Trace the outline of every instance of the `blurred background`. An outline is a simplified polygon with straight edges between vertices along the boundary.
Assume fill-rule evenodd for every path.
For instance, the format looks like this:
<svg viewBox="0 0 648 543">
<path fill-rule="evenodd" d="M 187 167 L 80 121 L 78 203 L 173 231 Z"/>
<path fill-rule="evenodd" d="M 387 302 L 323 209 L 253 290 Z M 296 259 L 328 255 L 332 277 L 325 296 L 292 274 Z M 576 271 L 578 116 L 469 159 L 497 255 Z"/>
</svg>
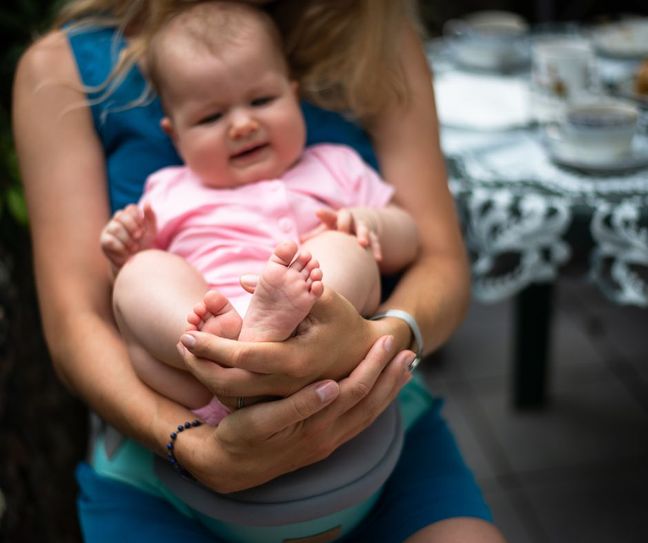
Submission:
<svg viewBox="0 0 648 543">
<path fill-rule="evenodd" d="M 12 77 L 19 54 L 35 37 L 46 31 L 59 2 L 40 0 L 4 0 L 0 7 L 0 176 L 0 541 L 17 542 L 73 542 L 81 540 L 74 510 L 75 487 L 72 470 L 85 453 L 87 430 L 87 414 L 82 404 L 66 391 L 53 372 L 41 333 L 33 283 L 27 218 L 12 143 L 10 113 Z M 530 24 L 555 21 L 574 21 L 592 23 L 616 20 L 623 15 L 648 15 L 648 4 L 642 0 L 534 0 L 456 0 L 452 2 L 422 0 L 420 6 L 422 19 L 430 37 L 440 36 L 445 21 L 479 10 L 490 9 L 506 10 L 521 14 Z M 465 392 L 450 367 L 455 358 L 474 356 L 451 345 L 430 363 L 426 376 L 437 390 L 448 392 Z M 499 327 L 474 336 L 469 326 L 462 331 L 461 341 L 473 344 L 475 351 L 480 351 L 479 341 L 507 333 L 510 317 L 507 307 L 488 308 L 478 304 L 470 311 L 476 320 L 490 322 Z M 588 317 L 579 321 L 591 337 L 598 337 L 604 304 L 596 304 L 584 312 Z M 590 292 L 581 290 L 567 295 L 567 307 L 572 309 L 592 297 Z M 617 323 L 628 317 L 634 324 L 646 322 L 644 311 L 608 317 Z M 501 359 L 495 365 L 503 369 L 508 351 L 503 347 L 488 355 Z M 538 527 L 533 540 L 542 541 L 547 532 Z M 467 456 L 477 465 L 483 460 L 474 452 Z M 465 436 L 461 446 L 472 447 L 471 438 Z"/>
</svg>

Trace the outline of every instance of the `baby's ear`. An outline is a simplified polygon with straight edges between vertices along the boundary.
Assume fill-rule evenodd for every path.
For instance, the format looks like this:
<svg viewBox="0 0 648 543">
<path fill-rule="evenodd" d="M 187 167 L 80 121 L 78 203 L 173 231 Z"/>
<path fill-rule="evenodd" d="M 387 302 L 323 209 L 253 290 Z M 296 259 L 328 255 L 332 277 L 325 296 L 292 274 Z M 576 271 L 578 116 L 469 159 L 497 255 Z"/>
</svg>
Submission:
<svg viewBox="0 0 648 543">
<path fill-rule="evenodd" d="M 176 134 L 172 122 L 169 117 L 163 117 L 160 122 L 160 125 L 163 131 L 175 142 L 176 140 Z"/>
</svg>

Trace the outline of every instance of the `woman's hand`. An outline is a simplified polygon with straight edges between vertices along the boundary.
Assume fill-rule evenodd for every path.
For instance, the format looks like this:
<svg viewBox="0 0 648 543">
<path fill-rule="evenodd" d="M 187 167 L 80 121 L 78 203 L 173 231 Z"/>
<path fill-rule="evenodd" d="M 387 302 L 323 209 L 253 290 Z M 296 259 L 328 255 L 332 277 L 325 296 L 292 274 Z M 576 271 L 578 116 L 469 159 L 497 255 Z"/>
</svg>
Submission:
<svg viewBox="0 0 648 543">
<path fill-rule="evenodd" d="M 187 367 L 197 379 L 219 397 L 286 396 L 316 380 L 324 378 L 337 379 L 347 376 L 365 356 L 379 337 L 388 333 L 393 335 L 397 332 L 384 321 L 368 321 L 362 318 L 351 304 L 333 291 L 326 290 L 309 316 L 299 327 L 295 336 L 283 342 L 239 342 L 196 331 L 183 335 L 181 339 L 180 350 Z M 400 338 L 396 345 L 407 346 L 410 341 L 408 329 L 406 338 Z"/>
<path fill-rule="evenodd" d="M 184 434 L 176 444 L 176 455 L 181 464 L 205 485 L 220 492 L 233 492 L 261 484 L 286 473 L 324 459 L 343 443 L 355 436 L 373 422 L 395 398 L 401 388 L 411 378 L 407 367 L 415 355 L 409 351 L 402 351 L 394 356 L 394 342 L 392 336 L 384 336 L 378 340 L 353 372 L 340 382 L 326 381 L 315 383 L 284 399 L 243 408 L 226 417 L 217 428 L 203 427 Z"/>
</svg>

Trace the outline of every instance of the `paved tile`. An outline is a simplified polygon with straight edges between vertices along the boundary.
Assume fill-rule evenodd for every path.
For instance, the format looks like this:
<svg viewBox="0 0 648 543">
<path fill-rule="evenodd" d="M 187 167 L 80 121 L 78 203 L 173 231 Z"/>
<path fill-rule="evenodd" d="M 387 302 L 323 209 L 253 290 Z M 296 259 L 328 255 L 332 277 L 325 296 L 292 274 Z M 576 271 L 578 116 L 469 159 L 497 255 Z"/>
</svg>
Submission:
<svg viewBox="0 0 648 543">
<path fill-rule="evenodd" d="M 551 402 L 546 409 L 534 412 L 518 412 L 510 407 L 511 343 L 512 303 L 489 305 L 473 303 L 466 320 L 446 347 L 424 370 L 428 384 L 446 399 L 445 414 L 468 463 L 473 469 L 495 516 L 495 520 L 511 543 L 570 543 L 584 541 L 591 543 L 636 543 L 648 541 L 648 332 L 648 311 L 613 306 L 592 286 L 567 281 L 557 289 L 554 315 L 549 388 Z"/>
<path fill-rule="evenodd" d="M 637 461 L 620 464 L 613 468 L 576 470 L 538 473 L 525 482 L 524 491 L 550 542 L 627 543 L 645 543 L 648 539 L 648 523 L 645 515 L 648 510 L 648 469 L 645 458 Z"/>
<path fill-rule="evenodd" d="M 569 318 L 580 322 L 595 347 L 603 352 L 605 356 L 612 359 L 621 356 L 637 366 L 637 370 L 648 376 L 648 364 L 645 360 L 648 356 L 648 309 L 629 306 L 621 306 L 613 304 L 606 299 L 592 286 L 586 287 L 574 285 L 570 285 L 560 291 L 564 297 L 573 297 L 577 302 L 563 309 Z"/>
<path fill-rule="evenodd" d="M 512 303 L 483 304 L 473 301 L 463 324 L 443 348 L 443 359 L 448 379 L 491 377 L 508 375 L 510 368 L 512 341 Z"/>
<path fill-rule="evenodd" d="M 596 464 L 607 461 L 618 462 L 638 457 L 646 457 L 648 449 L 648 415 L 611 373 L 603 373 L 597 377 L 592 375 L 577 382 L 565 379 L 555 384 L 551 404 L 540 412 L 516 412 L 510 408 L 505 389 L 500 382 L 485 382 L 480 386 L 473 384 L 473 394 L 481 409 L 476 415 L 482 419 L 475 422 L 488 431 L 499 444 L 513 472 L 518 473 L 556 467 L 565 468 Z"/>
</svg>

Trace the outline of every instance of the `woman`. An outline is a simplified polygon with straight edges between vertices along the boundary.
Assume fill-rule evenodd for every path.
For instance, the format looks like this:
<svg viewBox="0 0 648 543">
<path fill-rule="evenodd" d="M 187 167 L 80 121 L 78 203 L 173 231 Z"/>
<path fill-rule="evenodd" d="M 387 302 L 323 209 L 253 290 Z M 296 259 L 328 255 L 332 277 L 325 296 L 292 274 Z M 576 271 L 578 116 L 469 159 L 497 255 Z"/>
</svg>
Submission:
<svg viewBox="0 0 648 543">
<path fill-rule="evenodd" d="M 165 16 L 180 0 L 75 0 L 62 12 L 60 27 L 36 42 L 22 57 L 15 80 L 14 130 L 31 220 L 37 282 L 46 336 L 59 377 L 109 424 L 155 453 L 163 454 L 170 431 L 192 414 L 142 385 L 133 372 L 112 318 L 110 274 L 99 249 L 98 236 L 112 209 L 137 199 L 147 173 L 178 160 L 156 126 L 161 114 L 158 102 L 141 101 L 142 80 L 141 43 L 147 24 Z M 307 98 L 321 105 L 352 113 L 369 132 L 383 176 L 396 186 L 400 204 L 413 215 L 421 235 L 421 254 L 382 307 L 408 311 L 420 325 L 429 351 L 443 343 L 461 320 L 468 298 L 468 276 L 464 252 L 440 152 L 430 75 L 419 39 L 403 2 L 366 0 L 351 2 L 279 0 L 268 7 L 283 31 L 291 64 Z M 402 319 L 363 320 L 343 299 L 325 295 L 315 307 L 310 322 L 294 339 L 278 344 L 246 344 L 197 333 L 184 337 L 182 353 L 190 371 L 216 394 L 235 397 L 269 394 L 291 395 L 280 401 L 240 409 L 215 428 L 196 427 L 176 441 L 175 457 L 198 480 L 222 493 L 251 487 L 323 458 L 374 421 L 410 378 L 412 331 Z M 477 490 L 433 404 L 424 397 L 428 409 L 410 427 L 401 460 L 375 513 L 355 535 L 354 541 L 502 541 Z M 137 542 L 173 532 L 195 541 L 210 540 L 204 532 L 162 500 L 82 466 L 78 474 L 82 492 L 80 518 L 86 539 L 96 541 L 133 537 Z M 356 126 L 311 106 L 305 106 L 311 134 L 324 140 L 340 137 L 372 156 Z M 316 380 L 325 368 L 342 358 L 360 363 L 351 375 L 339 383 Z M 128 44 L 125 66 L 113 54 Z M 268 367 L 275 373 L 263 376 L 246 370 Z M 85 22 L 95 25 L 96 31 L 76 28 Z M 130 72 L 128 61 L 139 62 Z"/>
</svg>

